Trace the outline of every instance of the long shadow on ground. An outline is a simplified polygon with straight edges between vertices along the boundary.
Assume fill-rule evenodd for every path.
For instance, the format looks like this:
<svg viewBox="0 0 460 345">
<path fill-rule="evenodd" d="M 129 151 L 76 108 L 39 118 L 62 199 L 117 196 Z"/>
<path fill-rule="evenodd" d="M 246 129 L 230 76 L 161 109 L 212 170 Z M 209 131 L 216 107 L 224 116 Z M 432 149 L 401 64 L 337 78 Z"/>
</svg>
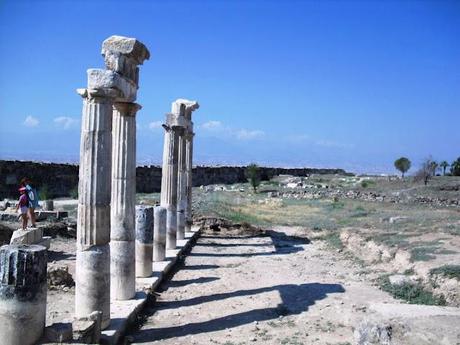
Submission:
<svg viewBox="0 0 460 345">
<path fill-rule="evenodd" d="M 160 339 L 164 339 L 204 333 L 222 330 L 258 321 L 264 321 L 278 318 L 280 316 L 299 314 L 308 310 L 309 306 L 314 305 L 316 301 L 326 298 L 329 293 L 342 293 L 346 291 L 341 284 L 334 284 L 308 283 L 299 285 L 291 284 L 280 285 L 269 287 L 231 292 L 198 297 L 186 300 L 166 302 L 157 302 L 155 310 L 168 309 L 173 309 L 185 306 L 190 306 L 213 301 L 217 301 L 233 297 L 255 295 L 266 292 L 274 291 L 278 291 L 283 302 L 276 306 L 278 307 L 257 309 L 221 317 L 212 320 L 171 327 L 147 329 L 142 329 L 138 331 L 135 337 L 135 342 L 147 342 Z"/>
<path fill-rule="evenodd" d="M 211 320 L 200 322 L 192 322 L 185 325 L 142 329 L 137 330 L 133 335 L 136 343 L 143 343 L 156 340 L 204 333 L 222 330 L 258 321 L 276 319 L 280 316 L 299 314 L 306 311 L 318 301 L 326 298 L 328 294 L 346 292 L 341 284 L 324 284 L 315 282 L 302 284 L 286 284 L 270 286 L 259 288 L 205 295 L 187 299 L 171 301 L 158 301 L 151 305 L 144 312 L 145 317 L 151 316 L 158 310 L 174 309 L 183 307 L 200 305 L 209 302 L 222 301 L 229 298 L 245 296 L 252 296 L 256 299 L 259 294 L 276 291 L 280 294 L 281 302 L 275 307 L 271 307 L 251 310 L 220 317 Z M 243 257 L 265 255 L 280 255 L 294 253 L 305 249 L 300 245 L 311 243 L 305 238 L 293 237 L 273 231 L 268 231 L 265 236 L 270 236 L 275 250 L 263 253 L 242 253 L 238 254 L 220 253 L 190 253 L 189 256 L 230 257 Z M 216 277 L 202 277 L 183 281 L 172 281 L 163 283 L 160 290 L 164 291 L 171 287 L 184 286 L 184 282 L 205 284 L 220 278 Z M 197 247 L 201 246 L 207 248 L 214 246 L 219 247 L 230 247 L 243 245 L 247 247 L 251 245 L 240 242 L 225 244 L 214 242 L 197 243 Z M 196 265 L 177 267 L 175 271 L 189 269 L 194 270 L 219 268 L 219 266 L 212 264 L 208 265 Z M 214 239 L 238 239 L 234 236 L 212 236 L 205 235 L 200 238 L 208 241 Z"/>
</svg>

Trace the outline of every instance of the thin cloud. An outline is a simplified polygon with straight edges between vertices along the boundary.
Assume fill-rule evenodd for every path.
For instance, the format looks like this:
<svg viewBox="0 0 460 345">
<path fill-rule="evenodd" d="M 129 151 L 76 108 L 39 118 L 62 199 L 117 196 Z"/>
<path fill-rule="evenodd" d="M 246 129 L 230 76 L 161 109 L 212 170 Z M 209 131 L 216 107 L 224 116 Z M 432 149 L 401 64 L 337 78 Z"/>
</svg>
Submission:
<svg viewBox="0 0 460 345">
<path fill-rule="evenodd" d="M 150 130 L 156 130 L 162 128 L 162 122 L 160 121 L 152 121 L 154 122 L 150 122 L 148 126 Z"/>
<path fill-rule="evenodd" d="M 327 140 L 319 140 L 315 142 L 315 145 L 328 148 L 332 148 L 349 149 L 354 147 L 354 145 L 352 144 L 341 143 L 333 141 Z"/>
<path fill-rule="evenodd" d="M 74 118 L 63 116 L 59 116 L 61 117 L 56 117 L 53 121 L 56 125 L 64 129 L 69 129 L 75 125 L 77 122 L 78 124 L 78 120 Z"/>
<path fill-rule="evenodd" d="M 212 120 L 207 122 L 206 122 L 201 125 L 200 128 L 207 130 L 214 130 L 223 128 L 223 126 L 221 122 L 219 121 Z"/>
<path fill-rule="evenodd" d="M 238 140 L 248 140 L 257 139 L 262 137 L 266 134 L 260 130 L 251 130 L 243 128 L 239 129 L 236 129 L 229 126 L 224 125 L 221 121 L 211 120 L 198 126 L 198 128 L 210 133 L 217 134 L 223 137 L 230 137 L 234 138 Z"/>
<path fill-rule="evenodd" d="M 39 124 L 39 120 L 36 118 L 32 116 L 27 116 L 23 123 L 24 126 L 29 127 L 37 127 Z"/>
<path fill-rule="evenodd" d="M 254 130 L 240 129 L 235 132 L 236 138 L 240 140 L 250 140 L 260 138 L 264 136 L 265 134 L 263 131 L 259 130 Z"/>
</svg>

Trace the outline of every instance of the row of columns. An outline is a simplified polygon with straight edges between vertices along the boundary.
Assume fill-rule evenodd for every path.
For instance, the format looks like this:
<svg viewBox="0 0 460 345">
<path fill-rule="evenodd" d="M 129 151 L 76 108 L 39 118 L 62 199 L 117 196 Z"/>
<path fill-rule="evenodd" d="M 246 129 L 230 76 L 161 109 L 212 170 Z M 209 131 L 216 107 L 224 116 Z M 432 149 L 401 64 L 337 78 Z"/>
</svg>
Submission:
<svg viewBox="0 0 460 345">
<path fill-rule="evenodd" d="M 191 222 L 192 154 L 191 150 L 193 146 L 191 142 L 193 139 L 193 123 L 191 120 L 191 115 L 193 111 L 199 108 L 198 102 L 183 99 L 179 99 L 172 103 L 171 113 L 166 115 L 166 121 L 163 126 L 165 130 L 162 174 L 161 197 L 161 206 L 165 207 L 167 211 L 166 234 L 167 232 L 166 244 L 167 249 L 175 249 L 177 239 L 184 239 L 186 227 L 186 223 L 190 228 Z"/>
<path fill-rule="evenodd" d="M 134 297 L 136 289 L 136 276 L 152 275 L 152 261 L 164 261 L 166 249 L 174 249 L 178 239 L 184 239 L 185 230 L 191 227 L 191 200 L 193 128 L 190 114 L 199 107 L 197 102 L 179 99 L 173 103 L 171 113 L 166 114 L 161 193 L 161 205 L 153 210 L 135 207 L 136 175 L 136 113 L 142 107 L 135 102 L 138 88 L 139 65 L 149 58 L 149 50 L 137 39 L 113 36 L 103 42 L 102 48 L 106 69 L 88 69 L 88 87 L 77 91 L 83 98 L 82 126 L 81 139 L 77 236 L 76 290 L 76 318 L 86 317 L 94 311 L 102 311 L 102 329 L 110 324 L 110 300 L 126 300 Z"/>
<path fill-rule="evenodd" d="M 129 300 L 136 295 L 136 277 L 145 277 L 152 274 L 152 262 L 165 260 L 167 249 L 176 249 L 177 240 L 184 239 L 186 230 L 191 230 L 191 207 L 193 139 L 192 112 L 199 107 L 198 102 L 180 99 L 172 103 L 171 113 L 166 114 L 161 192 L 161 205 L 154 208 L 135 205 L 136 177 L 136 114 L 141 107 L 136 101 L 139 77 L 139 66 L 150 57 L 149 50 L 137 39 L 118 36 L 112 36 L 103 42 L 102 48 L 106 69 L 88 69 L 88 87 L 76 90 L 83 100 L 80 154 L 77 236 L 75 310 L 76 318 L 85 318 L 96 311 L 102 314 L 101 329 L 106 328 L 110 322 L 110 300 Z M 42 334 L 45 325 L 46 307 L 46 248 L 39 246 L 14 246 L 5 246 L 0 249 L 0 331 L 8 343 L 20 345 L 34 344 Z"/>
</svg>

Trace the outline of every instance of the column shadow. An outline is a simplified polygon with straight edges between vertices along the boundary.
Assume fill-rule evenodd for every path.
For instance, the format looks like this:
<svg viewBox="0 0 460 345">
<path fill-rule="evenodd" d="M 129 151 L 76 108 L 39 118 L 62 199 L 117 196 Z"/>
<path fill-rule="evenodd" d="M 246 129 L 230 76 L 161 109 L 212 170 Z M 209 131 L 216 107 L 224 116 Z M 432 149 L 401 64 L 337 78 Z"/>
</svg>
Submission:
<svg viewBox="0 0 460 345">
<path fill-rule="evenodd" d="M 222 330 L 239 326 L 257 321 L 265 321 L 278 318 L 280 316 L 293 315 L 308 311 L 309 307 L 318 301 L 323 299 L 332 293 L 342 293 L 346 291 L 341 284 L 334 284 L 308 283 L 299 285 L 293 284 L 288 284 L 262 288 L 245 290 L 202 296 L 186 300 L 162 302 L 157 302 L 152 314 L 157 310 L 172 309 L 188 306 L 198 305 L 204 303 L 224 300 L 224 299 L 242 296 L 257 295 L 265 292 L 278 291 L 280 295 L 282 302 L 275 307 L 256 309 L 244 312 L 229 315 L 202 322 L 194 322 L 183 325 L 170 327 L 147 329 L 141 329 L 136 332 L 135 339 L 136 343 L 143 343 L 155 340 L 205 333 Z"/>
</svg>

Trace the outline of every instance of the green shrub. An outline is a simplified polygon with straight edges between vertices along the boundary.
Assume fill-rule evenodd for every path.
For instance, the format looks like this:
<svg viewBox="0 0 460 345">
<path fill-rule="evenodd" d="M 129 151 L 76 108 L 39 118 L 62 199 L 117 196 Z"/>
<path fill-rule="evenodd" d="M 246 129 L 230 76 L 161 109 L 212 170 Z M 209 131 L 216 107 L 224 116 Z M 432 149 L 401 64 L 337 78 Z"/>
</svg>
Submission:
<svg viewBox="0 0 460 345">
<path fill-rule="evenodd" d="M 442 306 L 446 305 L 446 301 L 443 295 L 438 297 L 434 295 L 430 292 L 425 290 L 419 283 L 408 283 L 400 285 L 393 285 L 390 283 L 388 275 L 383 275 L 379 280 L 379 284 L 381 289 L 391 294 L 393 297 L 404 300 L 411 304 L 434 305 L 438 305 Z"/>
<path fill-rule="evenodd" d="M 433 275 L 440 275 L 449 278 L 454 278 L 458 280 L 460 280 L 460 265 L 443 265 L 445 266 L 438 267 L 430 270 L 430 274 Z"/>
</svg>

